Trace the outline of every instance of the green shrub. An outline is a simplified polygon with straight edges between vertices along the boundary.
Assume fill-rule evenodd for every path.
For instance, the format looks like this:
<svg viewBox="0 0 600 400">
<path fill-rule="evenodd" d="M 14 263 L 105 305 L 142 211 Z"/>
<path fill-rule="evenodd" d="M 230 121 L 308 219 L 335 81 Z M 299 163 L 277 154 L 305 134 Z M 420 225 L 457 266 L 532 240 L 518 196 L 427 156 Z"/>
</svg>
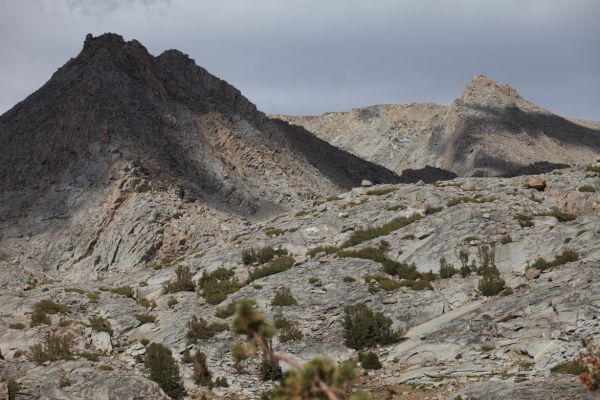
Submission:
<svg viewBox="0 0 600 400">
<path fill-rule="evenodd" d="M 14 400 L 16 399 L 16 395 L 20 393 L 21 389 L 21 384 L 12 379 L 9 379 L 6 383 L 7 392 L 8 396 L 8 400 Z"/>
<path fill-rule="evenodd" d="M 289 288 L 284 286 L 279 289 L 276 293 L 271 303 L 272 306 L 290 306 L 298 304 L 291 291 Z"/>
<path fill-rule="evenodd" d="M 337 247 L 333 246 L 319 246 L 309 250 L 306 254 L 312 258 L 313 258 L 319 253 L 324 252 L 327 254 L 331 254 L 335 253 L 339 250 Z"/>
<path fill-rule="evenodd" d="M 97 362 L 100 360 L 100 356 L 98 354 L 90 352 L 81 352 L 77 354 L 80 357 L 84 358 L 89 361 L 96 362 Z"/>
<path fill-rule="evenodd" d="M 148 323 L 154 323 L 156 319 L 156 317 L 152 315 L 148 314 L 135 314 L 134 317 L 140 322 L 140 326 L 141 325 Z"/>
<path fill-rule="evenodd" d="M 26 328 L 26 325 L 22 323 L 12 323 L 7 326 L 11 329 L 17 330 L 21 330 Z"/>
<path fill-rule="evenodd" d="M 74 287 L 70 287 L 68 288 L 64 288 L 64 291 L 67 293 L 73 293 L 84 294 L 85 292 L 83 289 Z"/>
<path fill-rule="evenodd" d="M 567 249 L 569 250 L 564 250 L 562 254 L 556 256 L 554 260 L 549 262 L 544 259 L 545 258 L 540 257 L 530 266 L 542 271 L 551 268 L 559 266 L 567 263 L 576 261 L 580 258 L 576 251 Z"/>
<path fill-rule="evenodd" d="M 188 266 L 179 266 L 176 267 L 175 271 L 176 275 L 175 281 L 166 283 L 164 286 L 165 293 L 174 293 L 186 291 L 195 291 L 195 285 L 192 279 L 192 274 Z"/>
<path fill-rule="evenodd" d="M 575 220 L 577 218 L 576 215 L 566 212 L 555 207 L 549 212 L 547 212 L 537 213 L 536 216 L 550 216 L 555 217 L 558 221 L 563 222 L 567 222 Z"/>
<path fill-rule="evenodd" d="M 343 278 L 343 282 L 348 283 L 352 283 L 356 281 L 356 279 L 350 276 L 344 276 Z"/>
<path fill-rule="evenodd" d="M 107 287 L 101 287 L 100 290 L 102 291 L 106 291 L 119 295 L 133 299 L 135 297 L 135 293 L 132 287 L 128 286 L 122 286 L 120 287 L 113 288 Z"/>
<path fill-rule="evenodd" d="M 376 353 L 371 351 L 364 353 L 361 351 L 358 355 L 358 359 L 364 369 L 371 370 L 378 370 L 382 368 L 382 366 Z"/>
<path fill-rule="evenodd" d="M 192 377 L 197 385 L 212 387 L 213 384 L 211 374 L 208 368 L 206 361 L 206 356 L 202 351 L 197 351 L 192 359 L 192 364 L 193 372 Z"/>
<path fill-rule="evenodd" d="M 68 306 L 56 303 L 49 299 L 45 299 L 38 302 L 34 305 L 34 309 L 31 315 L 31 326 L 33 327 L 42 324 L 49 324 L 50 321 L 47 315 L 50 314 L 52 315 L 57 314 L 66 314 L 70 312 L 70 310 Z"/>
<path fill-rule="evenodd" d="M 47 361 L 68 360 L 72 359 L 72 354 L 71 350 L 72 340 L 71 336 L 67 335 L 58 335 L 50 334 L 44 338 L 42 343 L 30 347 L 28 357 L 32 361 L 41 364 Z"/>
<path fill-rule="evenodd" d="M 453 276 L 458 273 L 458 271 L 453 265 L 448 263 L 444 256 L 440 258 L 440 263 L 439 274 L 442 279 L 450 278 Z"/>
<path fill-rule="evenodd" d="M 560 374 L 564 374 L 579 375 L 588 371 L 588 370 L 585 364 L 581 362 L 581 359 L 577 359 L 575 360 L 569 361 L 556 365 L 551 368 L 551 372 Z"/>
<path fill-rule="evenodd" d="M 181 399 L 184 395 L 184 389 L 180 382 L 179 373 L 179 369 L 170 349 L 159 343 L 151 343 L 146 349 L 143 361 L 146 368 L 149 374 L 149 378 L 158 384 L 162 388 L 165 393 L 173 399 Z"/>
<path fill-rule="evenodd" d="M 98 369 L 106 371 L 110 371 L 114 370 L 114 367 L 110 365 L 106 364 L 102 364 L 98 366 Z"/>
<path fill-rule="evenodd" d="M 273 321 L 275 328 L 279 330 L 279 338 L 280 342 L 284 343 L 292 341 L 297 341 L 301 339 L 303 335 L 297 324 L 285 318 L 281 313 L 277 313 L 274 317 Z"/>
<path fill-rule="evenodd" d="M 100 298 L 100 297 L 97 293 L 93 292 L 88 292 L 86 295 L 88 299 L 89 299 L 91 303 L 98 303 Z"/>
<path fill-rule="evenodd" d="M 377 345 L 387 345 L 397 342 L 400 336 L 398 332 L 393 332 L 391 328 L 392 321 L 380 312 L 374 312 L 365 304 L 355 304 L 357 305 L 345 307 L 344 328 L 344 333 L 345 343 L 347 347 L 355 349 L 360 349 L 368 347 L 373 347 Z"/>
<path fill-rule="evenodd" d="M 395 280 L 389 278 L 383 275 L 366 275 L 362 278 L 369 284 L 369 292 L 373 294 L 378 292 L 379 290 L 392 291 L 399 288 L 401 286 L 399 282 Z"/>
<path fill-rule="evenodd" d="M 533 219 L 531 216 L 522 214 L 517 214 L 512 217 L 518 222 L 521 227 L 533 227 L 534 225 Z"/>
<path fill-rule="evenodd" d="M 215 316 L 222 319 L 225 319 L 235 314 L 236 309 L 237 305 L 240 300 L 236 301 L 234 301 L 229 303 L 227 306 L 218 308 L 216 311 Z M 253 301 L 255 300 L 247 299 L 242 299 L 244 300 L 252 303 L 253 304 L 257 304 Z"/>
<path fill-rule="evenodd" d="M 397 190 L 398 190 L 398 188 L 392 187 L 384 187 L 386 188 L 381 188 L 369 190 L 366 194 L 369 195 L 373 195 L 377 196 L 384 195 L 391 193 Z"/>
<path fill-rule="evenodd" d="M 580 192 L 596 192 L 596 188 L 590 185 L 585 185 L 578 188 L 579 193 Z"/>
<path fill-rule="evenodd" d="M 436 213 L 442 210 L 444 208 L 440 206 L 440 207 L 427 206 L 423 213 L 426 215 L 431 215 Z"/>
<path fill-rule="evenodd" d="M 462 196 L 450 199 L 447 203 L 447 206 L 450 207 L 466 203 L 485 203 L 494 201 L 494 198 L 485 198 L 480 195 L 477 195 L 473 196 Z"/>
<path fill-rule="evenodd" d="M 228 325 L 225 323 L 212 323 L 209 325 L 206 320 L 200 317 L 194 315 L 188 323 L 188 330 L 186 336 L 189 344 L 194 344 L 201 340 L 210 339 L 218 333 L 224 331 L 228 329 Z"/>
<path fill-rule="evenodd" d="M 91 316 L 93 317 L 89 317 L 89 322 L 92 329 L 96 331 L 109 333 L 109 335 L 113 335 L 113 331 L 111 325 L 109 321 L 99 316 Z"/>
<path fill-rule="evenodd" d="M 594 172 L 600 174 L 600 166 L 596 165 L 589 165 L 587 166 L 586 167 L 586 171 Z"/>
<path fill-rule="evenodd" d="M 220 303 L 226 299 L 228 295 L 234 293 L 242 287 L 240 283 L 232 279 L 234 275 L 234 271 L 223 268 L 218 268 L 218 269 L 209 274 L 204 272 L 199 282 L 199 286 L 202 290 L 202 295 L 208 303 L 214 305 Z"/>
<path fill-rule="evenodd" d="M 226 378 L 227 377 L 218 377 L 215 381 L 215 386 L 220 387 L 228 388 L 229 386 L 228 382 Z"/>
<path fill-rule="evenodd" d="M 178 300 L 173 296 L 170 296 L 167 303 L 167 306 L 171 308 L 172 307 L 177 304 L 178 304 Z"/>
<path fill-rule="evenodd" d="M 390 206 L 386 208 L 389 211 L 395 211 L 407 209 L 405 208 L 407 207 L 403 204 L 395 204 L 397 205 Z"/>
<path fill-rule="evenodd" d="M 286 271 L 292 267 L 295 261 L 294 257 L 288 256 L 282 256 L 272 261 L 267 265 L 250 272 L 247 283 L 249 283 L 255 280 L 271 275 Z"/>
<path fill-rule="evenodd" d="M 267 246 L 259 250 L 252 249 L 246 250 L 242 252 L 242 261 L 244 265 L 250 265 L 256 262 L 260 264 L 264 264 L 272 260 L 276 255 L 282 256 L 288 254 L 286 249 L 275 249 L 271 246 Z"/>
<path fill-rule="evenodd" d="M 479 282 L 478 287 L 481 294 L 485 296 L 493 296 L 501 292 L 505 289 L 506 285 L 505 281 L 500 277 L 500 273 L 495 266 L 493 267 L 488 267 L 483 274 L 482 278 Z"/>
<path fill-rule="evenodd" d="M 313 285 L 320 284 L 320 279 L 316 277 L 309 277 L 308 282 Z"/>
<path fill-rule="evenodd" d="M 265 229 L 264 227 L 264 232 L 267 236 L 271 237 L 283 235 L 286 232 L 283 230 L 278 228 L 270 227 L 266 227 Z"/>
<path fill-rule="evenodd" d="M 362 229 L 357 230 L 342 244 L 341 248 L 345 248 L 354 246 L 377 237 L 387 235 L 396 230 L 397 230 L 423 218 L 424 217 L 420 214 L 415 213 L 408 217 L 398 217 L 387 223 L 381 226 Z"/>
<path fill-rule="evenodd" d="M 153 309 L 155 306 L 156 308 L 156 303 L 153 301 L 149 301 L 148 299 L 144 298 L 139 298 L 136 303 L 143 307 Z"/>
<path fill-rule="evenodd" d="M 403 279 L 418 279 L 419 274 L 415 265 L 402 262 L 393 261 L 387 257 L 381 248 L 368 247 L 357 250 L 343 250 L 337 253 L 337 257 L 341 257 L 343 258 L 348 257 L 364 259 L 369 259 L 382 264 L 384 272 L 391 275 L 397 276 Z"/>
</svg>

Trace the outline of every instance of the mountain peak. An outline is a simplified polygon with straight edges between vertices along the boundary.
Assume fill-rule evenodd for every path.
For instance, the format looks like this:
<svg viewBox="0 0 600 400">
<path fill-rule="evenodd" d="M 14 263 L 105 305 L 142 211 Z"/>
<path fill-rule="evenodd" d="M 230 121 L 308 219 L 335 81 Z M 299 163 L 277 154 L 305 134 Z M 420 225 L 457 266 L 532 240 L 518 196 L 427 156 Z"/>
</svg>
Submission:
<svg viewBox="0 0 600 400">
<path fill-rule="evenodd" d="M 505 107 L 514 106 L 520 97 L 517 91 L 507 84 L 499 84 L 494 80 L 485 75 L 476 75 L 465 88 L 459 100 L 466 104 L 473 105 L 473 104 L 491 107 Z"/>
</svg>

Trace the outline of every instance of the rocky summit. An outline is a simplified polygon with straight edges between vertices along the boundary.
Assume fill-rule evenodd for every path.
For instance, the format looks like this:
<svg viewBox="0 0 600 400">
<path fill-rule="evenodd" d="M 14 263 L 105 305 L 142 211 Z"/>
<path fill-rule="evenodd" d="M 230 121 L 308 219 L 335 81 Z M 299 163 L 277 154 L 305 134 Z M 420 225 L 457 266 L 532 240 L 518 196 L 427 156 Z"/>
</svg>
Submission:
<svg viewBox="0 0 600 400">
<path fill-rule="evenodd" d="M 342 112 L 327 113 L 319 116 L 275 116 L 291 123 L 302 126 L 324 139 L 354 154 L 400 173 L 408 168 L 422 168 L 429 165 L 446 169 L 462 176 L 510 176 L 545 172 L 561 166 L 591 163 L 600 151 L 600 122 L 562 118 L 522 98 L 515 89 L 505 84 L 499 84 L 486 76 L 480 75 L 473 78 L 460 97 L 449 106 L 432 104 L 379 105 Z"/>
<path fill-rule="evenodd" d="M 600 123 L 560 118 L 524 100 L 511 88 L 479 75 L 450 107 L 434 105 L 379 106 L 310 118 L 274 117 L 263 114 L 235 88 L 209 73 L 180 51 L 168 50 L 155 58 L 138 42 L 109 34 L 86 38 L 82 52 L 59 69 L 45 85 L 0 118 L 0 399 L 299 399 L 303 398 L 436 400 L 597 399 L 600 370 Z"/>
</svg>

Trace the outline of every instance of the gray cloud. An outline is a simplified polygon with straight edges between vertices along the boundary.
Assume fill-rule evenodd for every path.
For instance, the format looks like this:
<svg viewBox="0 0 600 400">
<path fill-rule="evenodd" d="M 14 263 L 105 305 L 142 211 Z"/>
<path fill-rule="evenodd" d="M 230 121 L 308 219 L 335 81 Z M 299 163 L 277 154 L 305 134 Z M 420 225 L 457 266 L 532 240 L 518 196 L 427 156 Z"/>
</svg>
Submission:
<svg viewBox="0 0 600 400">
<path fill-rule="evenodd" d="M 0 17 L 0 44 L 3 56 L 0 61 L 0 112 L 5 111 L 44 83 L 56 68 L 78 53 L 86 33 L 100 34 L 109 31 L 140 40 L 155 55 L 171 47 L 182 50 L 211 72 L 235 85 L 263 111 L 294 114 L 312 114 L 380 103 L 433 102 L 447 104 L 460 95 L 465 84 L 476 74 L 483 73 L 499 81 L 511 84 L 527 99 L 563 115 L 600 120 L 600 26 L 597 22 L 600 6 L 598 0 L 505 0 L 501 2 L 480 0 L 432 0 L 428 1 L 356 0 L 195 0 L 141 0 L 119 1 L 66 0 L 51 2 L 39 0 L 16 0 L 4 5 Z"/>
</svg>

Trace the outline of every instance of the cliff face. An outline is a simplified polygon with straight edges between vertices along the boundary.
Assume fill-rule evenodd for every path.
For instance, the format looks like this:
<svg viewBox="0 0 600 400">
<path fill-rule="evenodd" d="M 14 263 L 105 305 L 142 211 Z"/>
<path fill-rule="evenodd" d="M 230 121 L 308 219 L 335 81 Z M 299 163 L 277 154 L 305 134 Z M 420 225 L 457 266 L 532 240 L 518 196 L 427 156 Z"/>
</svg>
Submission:
<svg viewBox="0 0 600 400">
<path fill-rule="evenodd" d="M 116 34 L 106 34 L 95 38 L 88 34 L 81 53 L 61 67 L 43 87 L 0 117 L 0 192 L 0 228 L 3 232 L 2 251 L 13 256 L 20 250 L 25 258 L 50 269 L 81 265 L 84 271 L 126 268 L 156 259 L 174 257 L 182 252 L 201 248 L 201 242 L 226 235 L 247 218 L 261 218 L 358 185 L 364 179 L 380 182 L 398 182 L 394 173 L 339 150 L 304 130 L 266 117 L 235 88 L 198 66 L 187 55 L 172 49 L 154 58 L 137 40 L 127 42 Z M 30 239 L 26 245 L 18 236 L 27 231 Z"/>
<path fill-rule="evenodd" d="M 317 135 L 348 151 L 400 173 L 407 168 L 421 168 L 428 165 L 444 168 L 464 176 L 490 176 L 522 174 L 536 169 L 540 172 L 553 166 L 542 162 L 561 164 L 583 164 L 591 162 L 600 151 L 600 125 L 594 122 L 570 120 L 558 116 L 525 100 L 510 86 L 497 83 L 482 75 L 475 77 L 467 86 L 461 96 L 448 107 L 433 104 L 381 105 L 339 113 L 328 113 L 321 116 L 306 117 L 276 116 L 291 123 L 303 126 Z"/>
</svg>

